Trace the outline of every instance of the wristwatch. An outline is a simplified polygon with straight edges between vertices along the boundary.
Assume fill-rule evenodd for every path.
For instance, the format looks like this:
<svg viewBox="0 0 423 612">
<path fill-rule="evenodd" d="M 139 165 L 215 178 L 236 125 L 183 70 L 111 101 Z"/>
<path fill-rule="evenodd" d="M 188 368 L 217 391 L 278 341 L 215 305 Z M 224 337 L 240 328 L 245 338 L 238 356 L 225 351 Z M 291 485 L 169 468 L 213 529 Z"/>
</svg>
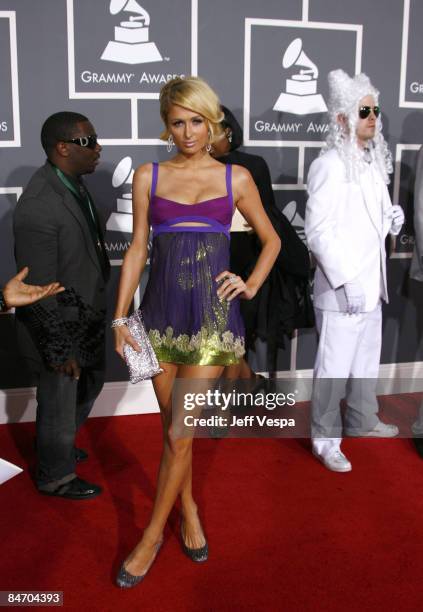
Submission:
<svg viewBox="0 0 423 612">
<path fill-rule="evenodd" d="M 4 299 L 3 293 L 0 289 L 0 312 L 4 312 L 8 310 L 8 308 Z"/>
</svg>

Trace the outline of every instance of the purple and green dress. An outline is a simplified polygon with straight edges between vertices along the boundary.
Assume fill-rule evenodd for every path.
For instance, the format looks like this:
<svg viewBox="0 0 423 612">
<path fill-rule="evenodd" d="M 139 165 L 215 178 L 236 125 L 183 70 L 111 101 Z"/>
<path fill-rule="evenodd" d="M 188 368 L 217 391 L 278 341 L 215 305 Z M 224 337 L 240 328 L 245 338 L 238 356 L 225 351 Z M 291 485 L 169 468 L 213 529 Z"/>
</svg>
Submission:
<svg viewBox="0 0 423 612">
<path fill-rule="evenodd" d="M 232 165 L 226 165 L 226 195 L 193 204 L 183 204 L 156 195 L 159 167 L 159 163 L 153 163 L 153 171 L 149 215 L 153 234 L 153 242 L 150 260 L 150 275 L 141 305 L 145 325 L 151 342 L 159 361 L 195 365 L 229 365 L 237 363 L 244 354 L 244 328 L 237 298 L 230 302 L 220 301 L 217 294 L 218 284 L 214 279 L 222 272 L 229 269 L 229 233 L 233 212 L 232 177 Z M 198 221 L 205 225 L 187 226 L 178 224 Z"/>
</svg>

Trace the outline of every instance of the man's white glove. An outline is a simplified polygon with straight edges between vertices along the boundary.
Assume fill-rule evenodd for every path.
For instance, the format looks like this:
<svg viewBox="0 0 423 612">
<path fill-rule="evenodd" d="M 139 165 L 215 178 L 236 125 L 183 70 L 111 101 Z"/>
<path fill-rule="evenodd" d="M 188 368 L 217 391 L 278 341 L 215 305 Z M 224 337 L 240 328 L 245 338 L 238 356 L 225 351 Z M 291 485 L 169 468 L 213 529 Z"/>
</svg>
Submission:
<svg viewBox="0 0 423 612">
<path fill-rule="evenodd" d="M 348 282 L 343 285 L 344 290 L 346 299 L 347 307 L 347 313 L 351 315 L 353 314 L 357 314 L 363 311 L 365 304 L 365 297 L 361 286 L 359 282 Z"/>
<path fill-rule="evenodd" d="M 398 235 L 404 222 L 405 216 L 402 208 L 398 205 L 392 205 L 392 220 L 390 232 L 393 235 Z"/>
</svg>

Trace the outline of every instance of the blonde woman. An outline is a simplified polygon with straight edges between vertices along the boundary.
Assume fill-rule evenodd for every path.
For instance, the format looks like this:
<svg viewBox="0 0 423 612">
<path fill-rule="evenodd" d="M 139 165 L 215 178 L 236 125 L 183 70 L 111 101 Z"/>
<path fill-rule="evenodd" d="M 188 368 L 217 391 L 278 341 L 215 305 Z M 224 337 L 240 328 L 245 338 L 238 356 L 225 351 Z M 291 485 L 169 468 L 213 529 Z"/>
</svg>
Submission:
<svg viewBox="0 0 423 612">
<path fill-rule="evenodd" d="M 134 586 L 143 579 L 154 560 L 163 540 L 163 531 L 170 512 L 178 496 L 181 500 L 181 531 L 182 549 L 193 561 L 202 562 L 208 558 L 208 547 L 192 492 L 192 438 L 175 439 L 171 433 L 172 389 L 175 379 L 217 379 L 226 365 L 237 363 L 244 353 L 244 332 L 239 310 L 239 299 L 251 299 L 265 280 L 280 250 L 280 241 L 263 209 L 258 192 L 249 172 L 238 166 L 224 165 L 210 157 L 211 144 L 221 133 L 220 123 L 223 117 L 218 97 L 206 82 L 196 77 L 171 79 L 162 89 L 160 95 L 160 113 L 166 129 L 160 137 L 168 142 L 168 148 L 176 147 L 176 155 L 166 162 L 141 165 L 134 174 L 133 195 L 134 236 L 123 263 L 114 322 L 116 351 L 122 356 L 124 343 L 138 348 L 126 325 L 126 316 L 146 262 L 150 224 L 154 233 L 150 275 L 141 306 L 146 327 L 163 371 L 152 380 L 161 412 L 164 434 L 164 443 L 152 516 L 141 539 L 120 568 L 116 583 L 125 589 Z M 256 266 L 246 282 L 229 271 L 229 230 L 236 205 L 260 238 L 262 250 Z"/>
</svg>

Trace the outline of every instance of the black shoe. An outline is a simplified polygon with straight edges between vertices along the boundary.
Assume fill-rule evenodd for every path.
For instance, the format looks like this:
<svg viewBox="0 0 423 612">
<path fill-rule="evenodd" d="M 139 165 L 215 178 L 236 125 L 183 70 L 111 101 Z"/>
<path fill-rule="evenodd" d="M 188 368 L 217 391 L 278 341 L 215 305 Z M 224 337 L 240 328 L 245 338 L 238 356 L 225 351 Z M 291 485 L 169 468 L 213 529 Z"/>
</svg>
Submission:
<svg viewBox="0 0 423 612">
<path fill-rule="evenodd" d="M 88 454 L 85 450 L 80 448 L 74 447 L 75 457 L 76 462 L 79 463 L 87 460 L 89 455 Z"/>
<path fill-rule="evenodd" d="M 142 575 L 133 575 L 128 572 L 125 567 L 123 562 L 120 568 L 116 580 L 117 585 L 122 588 L 130 588 L 134 587 L 142 581 L 145 577 L 150 568 L 154 561 L 162 545 L 163 540 L 156 544 L 154 554 Z"/>
<path fill-rule="evenodd" d="M 46 495 L 78 500 L 89 499 L 98 496 L 102 491 L 102 489 L 99 485 L 91 484 L 77 477 L 76 478 L 60 486 L 55 491 L 47 491 L 39 490 L 40 493 Z"/>
<path fill-rule="evenodd" d="M 206 540 L 205 545 L 199 548 L 190 548 L 185 544 L 183 532 L 183 526 L 181 520 L 180 530 L 181 544 L 183 552 L 193 561 L 199 563 L 207 561 L 209 552 L 208 544 Z"/>
<path fill-rule="evenodd" d="M 423 459 L 423 438 L 419 437 L 414 437 L 413 439 L 414 445 L 419 456 Z"/>
</svg>

